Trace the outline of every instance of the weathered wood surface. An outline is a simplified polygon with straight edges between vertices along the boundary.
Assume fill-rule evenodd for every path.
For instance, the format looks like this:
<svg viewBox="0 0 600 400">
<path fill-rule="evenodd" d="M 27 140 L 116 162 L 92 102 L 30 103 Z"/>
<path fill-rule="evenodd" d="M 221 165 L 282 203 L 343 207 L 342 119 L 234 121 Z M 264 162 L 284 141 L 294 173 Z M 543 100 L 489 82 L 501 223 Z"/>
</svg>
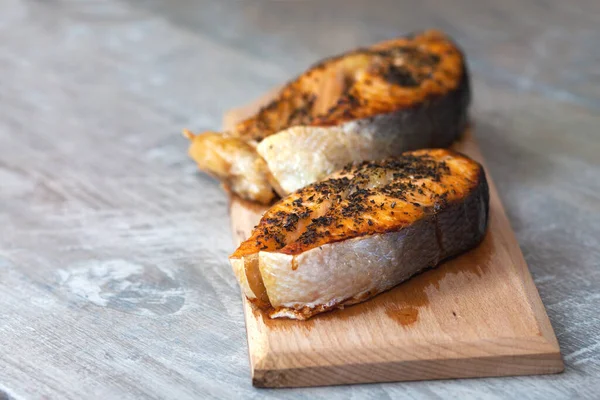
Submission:
<svg viewBox="0 0 600 400">
<path fill-rule="evenodd" d="M 355 1 L 158 1 L 110 0 L 98 2 L 3 0 L 0 11 L 0 390 L 12 398 L 280 398 L 459 398 L 596 398 L 600 390 L 600 199 L 600 165 L 599 2 L 592 0 L 572 2 L 472 1 L 437 2 Z M 218 127 L 224 110 L 244 103 L 325 55 L 431 25 L 448 31 L 466 48 L 475 83 L 475 133 L 558 337 L 567 367 L 562 375 L 365 385 L 278 391 L 251 388 L 243 316 L 238 289 L 225 257 L 232 250 L 225 196 L 214 181 L 198 173 L 185 154 L 187 142 L 179 136 L 180 128 L 206 129 Z"/>
</svg>

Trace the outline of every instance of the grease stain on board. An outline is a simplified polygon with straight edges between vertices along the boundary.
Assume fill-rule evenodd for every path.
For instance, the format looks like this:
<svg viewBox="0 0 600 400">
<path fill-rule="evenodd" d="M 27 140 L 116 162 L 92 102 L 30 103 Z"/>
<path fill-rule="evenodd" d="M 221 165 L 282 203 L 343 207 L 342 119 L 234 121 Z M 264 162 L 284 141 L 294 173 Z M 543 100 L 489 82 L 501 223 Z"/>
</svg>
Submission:
<svg viewBox="0 0 600 400">
<path fill-rule="evenodd" d="M 155 266 L 139 264 L 120 259 L 112 259 L 108 260 L 92 260 L 76 264 L 66 269 L 59 270 L 59 283 L 71 294 L 84 299 L 95 305 L 108 308 L 127 313 L 146 316 L 159 316 L 173 314 L 182 308 L 185 302 L 185 291 L 173 277 L 168 273 Z"/>
<path fill-rule="evenodd" d="M 396 305 L 393 304 L 386 306 L 385 311 L 387 316 L 394 320 L 403 326 L 407 326 L 411 325 L 417 321 L 419 313 L 419 308 L 411 306 L 400 307 Z"/>
</svg>

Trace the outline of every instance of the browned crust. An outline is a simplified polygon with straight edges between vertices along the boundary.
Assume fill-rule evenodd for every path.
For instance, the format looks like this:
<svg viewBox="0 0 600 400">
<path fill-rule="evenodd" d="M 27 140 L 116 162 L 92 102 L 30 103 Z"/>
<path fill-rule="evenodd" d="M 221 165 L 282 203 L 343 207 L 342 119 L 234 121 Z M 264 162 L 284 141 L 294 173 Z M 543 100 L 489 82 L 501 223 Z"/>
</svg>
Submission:
<svg viewBox="0 0 600 400">
<path fill-rule="evenodd" d="M 420 217 L 414 219 L 405 225 L 374 225 L 374 228 L 357 231 L 353 237 L 344 237 L 337 239 L 328 240 L 327 244 L 335 243 L 341 241 L 378 234 L 382 234 L 399 231 L 415 223 L 421 219 L 434 216 L 439 212 L 435 209 L 436 205 L 429 207 L 422 207 L 423 212 Z M 467 157 L 466 155 L 449 150 L 445 150 L 450 154 L 454 154 L 454 156 L 460 156 L 468 159 L 474 162 L 479 169 L 477 179 L 469 182 L 470 184 L 465 192 L 471 192 L 477 188 L 481 183 L 481 179 L 485 180 L 485 174 L 481 165 Z M 303 246 L 299 245 L 296 247 L 285 246 L 287 247 L 278 251 L 283 252 L 281 253 L 292 255 L 301 253 L 324 244 L 322 243 L 316 243 L 311 246 Z M 447 208 L 457 203 L 461 200 L 458 199 L 444 202 L 443 208 Z"/>
<path fill-rule="evenodd" d="M 339 177 L 319 182 L 308 186 L 274 204 L 264 215 L 250 238 L 241 244 L 231 257 L 237 258 L 260 251 L 274 251 L 291 255 L 298 254 L 322 245 L 373 234 L 397 231 L 432 213 L 426 206 L 411 199 L 420 197 L 424 203 L 429 202 L 433 208 L 444 209 L 453 198 L 463 199 L 478 183 L 476 178 L 482 176 L 482 166 L 464 155 L 445 149 L 432 149 L 405 153 L 400 157 L 377 162 L 364 162 L 356 166 L 350 165 L 340 172 Z M 411 186 L 402 184 L 385 193 L 386 187 L 377 191 L 348 195 L 348 201 L 341 199 L 343 205 L 334 205 L 329 207 L 330 212 L 323 216 L 311 214 L 321 203 L 338 202 L 339 194 L 361 181 L 369 178 L 369 170 L 374 167 L 376 172 L 382 166 L 389 172 L 388 168 L 400 174 L 422 176 L 429 181 L 429 186 Z M 440 160 L 447 155 L 467 162 L 468 169 L 464 174 L 444 172 L 445 164 Z M 300 232 L 300 236 L 292 241 L 288 240 L 289 234 L 295 230 L 299 221 L 313 221 Z M 344 181 L 345 174 L 356 174 L 354 179 Z M 473 174 L 473 180 L 466 180 L 467 171 Z M 404 167 L 386 166 L 396 162 L 400 163 Z M 401 205 L 399 209 L 395 209 L 396 197 Z M 363 178 L 360 171 L 367 171 L 367 176 Z M 444 179 L 438 183 L 435 179 Z M 384 196 L 376 201 L 377 196 Z"/>
<path fill-rule="evenodd" d="M 404 109 L 411 109 L 445 96 L 458 89 L 463 81 L 468 80 L 463 53 L 450 38 L 438 31 L 428 30 L 417 34 L 380 43 L 367 48 L 359 49 L 326 59 L 314 65 L 297 78 L 286 85 L 270 103 L 263 107 L 253 116 L 239 123 L 232 133 L 246 140 L 259 141 L 265 137 L 292 126 L 300 125 L 329 126 Z M 338 89 L 325 100 L 321 99 L 323 84 L 338 81 Z"/>
</svg>

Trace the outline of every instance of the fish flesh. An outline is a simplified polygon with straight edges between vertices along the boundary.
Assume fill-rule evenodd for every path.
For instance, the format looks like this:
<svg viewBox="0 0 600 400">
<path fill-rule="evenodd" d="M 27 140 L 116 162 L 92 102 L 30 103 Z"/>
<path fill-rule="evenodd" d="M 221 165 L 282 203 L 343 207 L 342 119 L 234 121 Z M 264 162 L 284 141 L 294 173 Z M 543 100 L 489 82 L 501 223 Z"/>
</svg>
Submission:
<svg viewBox="0 0 600 400">
<path fill-rule="evenodd" d="M 419 148 L 448 147 L 463 131 L 467 122 L 467 111 L 471 96 L 468 71 L 461 50 L 443 33 L 431 30 L 355 50 L 321 61 L 284 86 L 274 99 L 249 118 L 239 123 L 231 130 L 223 133 L 211 132 L 197 135 L 184 131 L 191 142 L 189 153 L 201 169 L 223 181 L 232 192 L 245 199 L 265 204 L 323 178 L 351 162 L 382 159 Z"/>
<path fill-rule="evenodd" d="M 367 161 L 351 164 L 322 181 L 311 184 L 285 197 L 268 209 L 251 235 L 229 258 L 234 272 L 246 297 L 257 306 L 266 310 L 271 318 L 283 317 L 302 320 L 328 310 L 363 301 L 395 286 L 426 268 L 436 266 L 443 260 L 471 249 L 482 240 L 487 227 L 489 196 L 486 178 L 482 166 L 464 155 L 445 149 L 410 151 L 397 157 L 375 162 Z"/>
</svg>

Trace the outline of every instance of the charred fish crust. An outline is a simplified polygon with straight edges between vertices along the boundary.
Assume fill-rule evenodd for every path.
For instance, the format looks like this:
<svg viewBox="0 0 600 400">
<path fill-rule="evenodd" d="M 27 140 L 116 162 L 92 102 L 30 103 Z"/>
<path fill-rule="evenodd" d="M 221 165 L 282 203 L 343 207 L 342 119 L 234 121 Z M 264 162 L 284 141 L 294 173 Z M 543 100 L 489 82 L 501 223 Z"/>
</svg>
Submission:
<svg viewBox="0 0 600 400">
<path fill-rule="evenodd" d="M 312 217 L 299 237 L 302 246 L 291 246 L 287 243 L 285 252 L 293 255 L 295 251 L 306 250 L 306 246 L 316 244 L 321 238 L 330 236 L 330 232 L 325 228 L 341 228 L 349 221 L 353 226 L 362 226 L 363 231 L 361 235 L 385 232 L 397 228 L 393 225 L 374 227 L 373 219 L 364 215 L 375 212 L 384 212 L 395 216 L 394 210 L 399 203 L 401 208 L 409 205 L 417 209 L 423 208 L 423 214 L 434 214 L 442 211 L 449 206 L 448 196 L 456 191 L 441 182 L 443 177 L 452 173 L 445 160 L 435 159 L 425 154 L 417 155 L 410 154 L 397 158 L 383 161 L 379 163 L 365 162 L 343 169 L 348 173 L 353 173 L 352 178 L 332 179 L 317 183 L 298 192 L 298 198 L 289 201 L 289 212 L 278 211 L 274 213 L 275 218 L 266 214 L 259 226 L 263 230 L 259 232 L 260 237 L 274 236 L 277 248 L 281 248 L 280 227 L 290 231 L 301 220 L 313 215 L 302 200 L 307 198 L 315 205 L 321 204 L 323 198 L 328 199 L 329 205 L 321 210 L 321 214 Z M 362 187 L 368 183 L 373 171 L 382 169 L 393 173 L 393 181 L 381 181 L 382 185 L 375 189 Z M 477 185 L 481 177 L 471 181 L 465 179 L 464 185 Z M 423 197 L 427 198 L 428 204 L 422 207 Z M 345 240 L 348 235 L 339 235 L 338 240 Z M 420 180 L 426 180 L 429 184 L 425 182 L 415 183 Z M 351 194 L 341 196 L 338 192 Z M 376 201 L 377 196 L 385 199 Z M 399 214 L 407 211 L 396 210 Z M 430 188 L 437 184 L 437 189 Z M 363 226 L 365 222 L 369 228 Z"/>
<path fill-rule="evenodd" d="M 311 220 L 311 225 L 310 223 L 309 227 L 328 226 L 333 222 L 333 218 L 330 216 L 321 216 Z"/>
<path fill-rule="evenodd" d="M 295 229 L 300 218 L 299 218 L 298 214 L 294 213 L 292 213 L 287 216 L 285 224 L 282 226 L 288 231 L 290 231 Z"/>
<path fill-rule="evenodd" d="M 235 130 L 235 135 L 258 141 L 285 128 L 296 125 L 313 125 L 324 126 L 337 124 L 353 119 L 362 118 L 403 108 L 410 108 L 427 102 L 429 96 L 444 95 L 456 88 L 465 71 L 462 51 L 446 35 L 433 31 L 425 31 L 410 38 L 406 37 L 381 43 L 368 48 L 362 48 L 322 60 L 312 66 L 304 73 L 288 83 L 274 100 L 260 109 L 256 115 L 238 125 Z M 381 97 L 373 96 L 370 88 L 379 78 L 395 87 L 419 90 L 419 94 L 415 93 L 402 93 L 403 99 L 410 98 L 409 103 L 395 104 L 394 95 L 382 102 Z M 325 112 L 316 108 L 319 99 L 318 90 L 320 82 L 328 80 L 335 75 L 340 76 L 342 83 L 342 89 Z M 421 86 L 428 80 L 438 82 L 439 89 L 425 89 Z"/>
<path fill-rule="evenodd" d="M 419 86 L 422 80 L 418 80 L 412 72 L 408 68 L 401 66 L 390 65 L 384 73 L 383 71 L 383 76 L 386 81 L 395 85 L 406 87 L 414 87 Z"/>
<path fill-rule="evenodd" d="M 373 219 L 361 217 L 366 212 L 370 212 L 377 208 L 381 210 L 386 210 L 393 216 L 397 201 L 407 201 L 407 194 L 413 191 L 423 196 L 427 187 L 424 182 L 419 186 L 413 184 L 412 180 L 428 179 L 434 182 L 439 182 L 442 175 L 451 172 L 446 162 L 437 160 L 427 156 L 416 156 L 408 154 L 394 159 L 386 160 L 378 163 L 372 162 L 363 162 L 356 165 L 348 165 L 342 171 L 353 172 L 353 178 L 333 179 L 318 183 L 313 186 L 315 192 L 327 197 L 336 192 L 341 192 L 345 195 L 331 196 L 332 204 L 325 215 L 313 218 L 299 239 L 303 246 L 314 244 L 321 238 L 329 234 L 327 230 L 318 231 L 318 227 L 338 227 L 343 226 L 338 222 L 343 219 L 351 219 L 352 225 L 360 225 L 366 222 L 369 227 L 374 226 Z M 393 171 L 393 181 L 384 183 L 377 191 L 364 187 L 374 175 L 379 175 L 382 170 L 384 176 L 389 171 Z M 447 206 L 447 199 L 448 193 L 432 193 L 433 207 L 426 207 L 426 213 L 436 213 Z M 371 197 L 379 193 L 385 195 L 390 200 L 378 204 Z M 364 231 L 362 235 L 386 231 L 373 228 Z M 422 207 L 418 202 L 409 202 L 415 207 Z M 295 207 L 299 199 L 291 201 Z M 293 248 L 288 248 L 289 254 L 293 254 Z M 309 199 L 315 198 L 313 194 Z M 338 239 L 343 240 L 344 236 Z M 338 206 L 343 203 L 343 207 Z"/>
</svg>

